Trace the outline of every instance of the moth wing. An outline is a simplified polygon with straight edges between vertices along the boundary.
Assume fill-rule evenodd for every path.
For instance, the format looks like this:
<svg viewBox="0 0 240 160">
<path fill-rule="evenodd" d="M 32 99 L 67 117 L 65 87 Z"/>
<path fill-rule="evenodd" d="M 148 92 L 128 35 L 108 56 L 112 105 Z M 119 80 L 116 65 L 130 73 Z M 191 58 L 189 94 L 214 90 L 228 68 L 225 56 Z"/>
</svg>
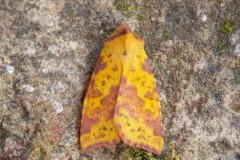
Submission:
<svg viewBox="0 0 240 160">
<path fill-rule="evenodd" d="M 144 44 L 143 40 L 130 31 L 128 31 L 126 37 L 126 48 L 122 75 L 117 99 L 117 103 L 114 116 L 114 121 L 119 131 L 119 134 L 123 142 L 131 146 L 141 148 L 149 151 L 159 155 L 162 151 L 164 143 L 162 129 L 162 115 L 160 109 L 160 103 L 158 97 L 157 89 L 154 77 L 146 54 L 144 50 Z"/>
<path fill-rule="evenodd" d="M 101 52 L 100 58 L 98 60 L 93 72 L 83 105 L 81 125 L 80 136 L 81 148 L 85 151 L 91 151 L 97 148 L 104 146 L 108 146 L 119 143 L 121 140 L 119 136 L 118 130 L 115 125 L 113 117 L 117 99 L 118 91 L 122 70 L 121 63 L 118 61 L 116 61 L 116 53 L 119 49 L 114 45 L 119 42 L 113 42 L 111 41 L 107 43 L 106 42 Z"/>
</svg>

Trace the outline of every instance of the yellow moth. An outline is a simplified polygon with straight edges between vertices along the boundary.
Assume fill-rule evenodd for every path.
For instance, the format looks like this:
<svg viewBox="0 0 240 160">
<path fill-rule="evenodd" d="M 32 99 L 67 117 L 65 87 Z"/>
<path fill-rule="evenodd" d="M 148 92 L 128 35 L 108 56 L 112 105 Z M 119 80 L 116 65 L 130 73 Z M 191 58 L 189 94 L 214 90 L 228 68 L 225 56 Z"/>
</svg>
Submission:
<svg viewBox="0 0 240 160">
<path fill-rule="evenodd" d="M 154 77 L 144 49 L 144 40 L 131 31 L 127 25 L 121 24 L 105 42 L 93 72 L 83 105 L 80 136 L 81 148 L 85 151 L 92 151 L 100 147 L 113 145 L 122 142 L 133 147 L 141 148 L 159 155 L 162 151 L 164 143 L 162 128 L 162 115 L 160 109 L 160 104 L 158 97 L 157 89 Z"/>
</svg>

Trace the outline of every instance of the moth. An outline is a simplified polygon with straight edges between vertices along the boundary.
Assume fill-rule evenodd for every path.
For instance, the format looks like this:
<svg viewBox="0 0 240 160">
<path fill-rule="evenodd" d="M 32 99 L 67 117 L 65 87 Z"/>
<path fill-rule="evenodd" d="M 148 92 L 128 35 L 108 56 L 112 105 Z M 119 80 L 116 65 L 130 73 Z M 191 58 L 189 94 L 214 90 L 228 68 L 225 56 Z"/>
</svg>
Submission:
<svg viewBox="0 0 240 160">
<path fill-rule="evenodd" d="M 162 116 L 160 103 L 158 98 L 158 94 L 156 84 L 148 59 L 147 55 L 144 49 L 144 40 L 132 31 L 126 24 L 122 24 L 114 31 L 110 37 L 105 40 L 104 45 L 101 51 L 100 56 L 93 71 L 87 92 L 83 104 L 81 124 L 80 137 L 81 148 L 85 151 L 92 151 L 100 147 L 110 146 L 122 142 L 130 146 L 140 148 L 149 151 L 158 155 L 163 151 L 164 142 L 162 128 Z"/>
</svg>

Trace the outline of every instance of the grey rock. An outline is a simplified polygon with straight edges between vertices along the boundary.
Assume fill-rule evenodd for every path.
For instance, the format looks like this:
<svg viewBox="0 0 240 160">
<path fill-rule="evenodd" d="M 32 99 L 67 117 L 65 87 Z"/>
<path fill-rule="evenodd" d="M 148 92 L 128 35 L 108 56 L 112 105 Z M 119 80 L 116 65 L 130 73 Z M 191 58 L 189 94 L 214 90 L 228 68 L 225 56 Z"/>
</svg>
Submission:
<svg viewBox="0 0 240 160">
<path fill-rule="evenodd" d="M 158 1 L 152 0 L 122 1 L 74 0 L 70 1 L 62 0 L 38 0 L 26 1 L 0 0 L 0 123 L 0 159 L 94 159 L 122 159 L 124 150 L 121 145 L 106 149 L 100 149 L 93 153 L 84 153 L 80 150 L 79 137 L 81 107 L 92 71 L 104 40 L 119 24 L 126 22 L 138 34 L 145 39 L 145 48 L 148 54 L 158 86 L 163 115 L 165 146 L 163 155 L 170 155 L 170 144 L 175 143 L 177 152 L 182 159 L 187 160 L 235 160 L 240 159 L 240 92 L 239 30 L 240 22 L 239 10 L 240 0 L 218 1 L 196 0 Z M 234 25 L 224 33 L 220 30 L 227 21 L 234 21 Z"/>
</svg>

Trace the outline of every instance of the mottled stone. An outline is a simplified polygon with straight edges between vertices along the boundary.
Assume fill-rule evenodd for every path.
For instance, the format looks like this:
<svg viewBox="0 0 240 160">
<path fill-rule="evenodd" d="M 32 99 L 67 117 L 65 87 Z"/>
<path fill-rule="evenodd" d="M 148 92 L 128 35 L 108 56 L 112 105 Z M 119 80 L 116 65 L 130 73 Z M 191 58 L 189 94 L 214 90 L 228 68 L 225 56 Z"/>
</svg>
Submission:
<svg viewBox="0 0 240 160">
<path fill-rule="evenodd" d="M 121 146 L 98 150 L 92 153 L 83 153 L 79 148 L 79 139 L 80 117 L 82 104 L 89 80 L 105 38 L 109 36 L 116 27 L 123 22 L 128 23 L 145 41 L 146 48 L 156 80 L 162 106 L 163 120 L 163 134 L 166 140 L 163 155 L 170 155 L 170 143 L 176 143 L 176 149 L 182 160 L 195 160 L 199 159 L 210 160 L 237 160 L 240 156 L 240 63 L 240 36 L 239 0 L 220 1 L 196 0 L 160 1 L 152 0 L 122 1 L 74 0 L 70 1 L 62 0 L 17 0 L 0 0 L 0 159 L 67 159 L 71 160 L 84 159 L 94 160 L 106 159 L 110 160 L 123 159 Z M 228 22 L 235 24 L 231 27 L 223 25 Z M 224 26 L 226 31 L 220 31 Z M 109 79 L 114 77 L 108 75 Z"/>
</svg>

